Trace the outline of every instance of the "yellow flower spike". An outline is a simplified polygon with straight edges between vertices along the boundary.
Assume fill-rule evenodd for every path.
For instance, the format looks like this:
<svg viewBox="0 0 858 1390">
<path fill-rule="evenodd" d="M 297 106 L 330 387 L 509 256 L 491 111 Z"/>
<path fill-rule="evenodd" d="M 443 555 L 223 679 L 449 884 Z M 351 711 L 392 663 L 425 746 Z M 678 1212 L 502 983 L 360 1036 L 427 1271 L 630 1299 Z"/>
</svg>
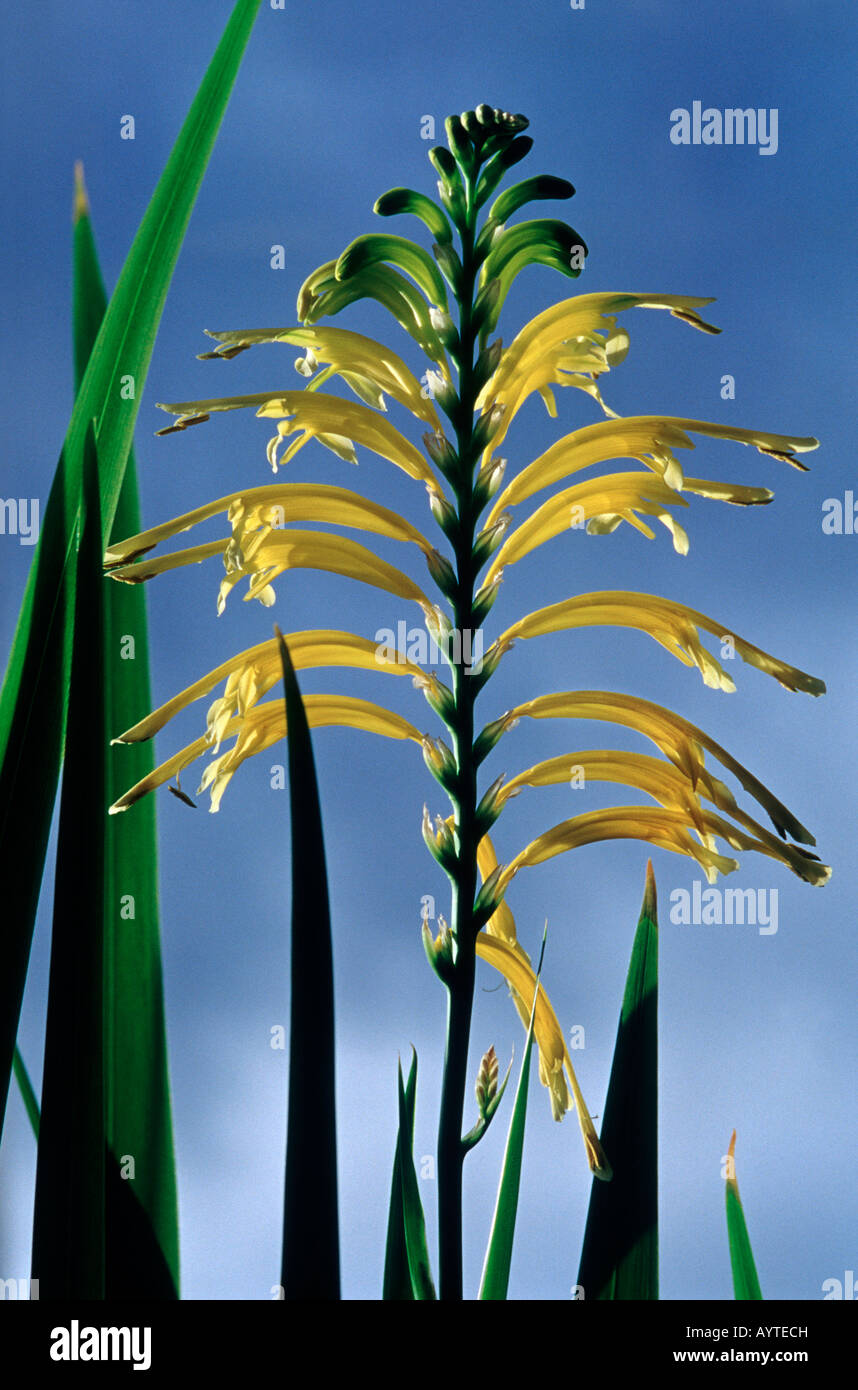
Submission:
<svg viewBox="0 0 858 1390">
<path fill-rule="evenodd" d="M 360 444 L 392 462 L 413 478 L 438 486 L 438 481 L 423 454 L 387 420 L 367 406 L 338 397 L 300 390 L 296 391 L 257 393 L 252 395 L 170 404 L 158 403 L 160 408 L 178 417 L 174 425 L 157 433 L 166 434 L 187 428 L 189 424 L 216 412 L 256 407 L 257 417 L 283 419 L 276 438 L 301 430 L 302 436 L 291 449 L 289 456 L 311 438 L 322 435 L 333 436 Z"/>
<path fill-rule="evenodd" d="M 704 770 L 703 749 L 708 751 L 735 776 L 746 791 L 766 810 L 779 834 L 784 837 L 788 834 L 800 843 L 814 845 L 814 837 L 780 801 L 752 774 L 713 739 L 681 716 L 650 701 L 616 692 L 602 691 L 573 691 L 542 696 L 516 707 L 505 716 L 507 729 L 515 719 L 525 716 L 535 718 L 575 718 L 611 722 L 633 729 L 651 740 L 689 779 L 693 788 Z"/>
<path fill-rule="evenodd" d="M 685 664 L 698 666 L 706 686 L 732 692 L 736 686 L 719 663 L 700 643 L 697 628 L 701 629 L 723 641 L 729 633 L 734 650 L 744 661 L 776 679 L 785 688 L 818 696 L 826 692 L 824 682 L 772 656 L 730 632 L 730 628 L 680 603 L 650 594 L 624 591 L 603 591 L 584 594 L 538 610 L 515 623 L 498 638 L 501 643 L 520 638 L 525 639 L 570 629 L 591 626 L 621 626 L 635 628 L 649 635 Z"/>
<path fill-rule="evenodd" d="M 330 374 L 340 375 L 354 390 L 350 377 L 365 378 L 372 382 L 379 392 L 387 394 L 432 428 L 440 428 L 439 418 L 431 399 L 423 395 L 418 381 L 403 360 L 387 346 L 369 337 L 341 328 L 313 326 L 263 330 L 237 330 L 226 332 L 205 332 L 221 345 L 219 349 L 201 356 L 201 360 L 231 356 L 254 345 L 284 343 L 304 348 L 308 354 L 306 375 L 314 372 L 318 363 L 326 364 Z M 318 389 L 313 382 L 306 389 Z"/>
<path fill-rule="evenodd" d="M 238 766 L 253 754 L 265 751 L 284 737 L 287 732 L 283 700 L 254 706 L 245 718 L 234 717 L 223 732 L 222 738 L 237 736 L 235 747 L 208 766 L 204 774 L 203 789 L 210 789 L 212 797 L 211 811 L 217 811 L 225 788 Z M 398 740 L 410 740 L 421 746 L 423 736 L 408 720 L 371 702 L 347 696 L 323 694 L 311 694 L 303 697 L 309 726 L 313 728 L 332 726 L 349 727 Z M 111 815 L 125 811 L 143 796 L 167 782 L 211 748 L 211 739 L 206 736 L 193 742 L 138 782 L 109 808 Z"/>
<path fill-rule="evenodd" d="M 612 1171 L 601 1145 L 578 1083 L 558 1020 L 541 983 L 538 988 L 534 1032 L 539 1052 L 540 1081 L 549 1088 L 553 1119 L 560 1120 L 570 1107 L 570 1089 L 574 1101 L 590 1170 L 602 1180 L 610 1180 Z M 530 1006 L 523 1001 L 533 1001 L 536 984 L 535 972 L 526 957 L 503 940 L 482 931 L 477 937 L 476 954 L 500 972 L 509 984 L 516 1002 L 524 1008 L 522 1019 L 526 1030 L 529 1024 Z"/>
<path fill-rule="evenodd" d="M 238 713 L 245 714 L 250 706 L 269 692 L 282 678 L 282 665 L 278 640 L 270 639 L 236 655 L 212 670 L 112 741 L 127 744 L 148 740 L 163 728 L 176 713 L 208 694 L 222 681 L 227 682 L 223 700 L 232 700 Z M 399 652 L 389 656 L 385 647 L 352 633 L 333 630 L 309 630 L 287 634 L 286 639 L 295 671 L 326 666 L 344 666 L 414 677 L 422 674 L 421 669 Z M 252 699 L 241 684 L 251 672 L 256 683 Z"/>
<path fill-rule="evenodd" d="M 409 522 L 396 513 L 347 489 L 324 484 L 277 483 L 233 493 L 110 546 L 105 553 L 104 564 L 109 568 L 125 565 L 169 539 L 219 514 L 227 513 L 234 533 L 250 532 L 264 525 L 280 526 L 299 521 L 336 524 L 416 544 L 426 554 L 432 549 L 431 543 Z M 129 578 L 126 570 L 121 577 Z"/>
<path fill-rule="evenodd" d="M 634 458 L 661 475 L 668 486 L 678 490 L 683 487 L 682 471 L 672 451 L 676 448 L 695 448 L 688 432 L 741 443 L 778 458 L 805 472 L 806 468 L 793 454 L 817 449 L 818 441 L 811 437 L 791 437 L 679 417 L 661 416 L 635 416 L 597 422 L 564 436 L 517 475 L 496 499 L 488 520 L 494 520 L 497 513 L 528 498 L 554 483 L 582 469 L 617 458 Z M 770 500 L 752 494 L 739 497 L 743 502 Z M 712 495 L 701 489 L 700 496 Z M 715 489 L 730 485 L 714 484 Z M 695 480 L 704 485 L 706 480 Z"/>
</svg>

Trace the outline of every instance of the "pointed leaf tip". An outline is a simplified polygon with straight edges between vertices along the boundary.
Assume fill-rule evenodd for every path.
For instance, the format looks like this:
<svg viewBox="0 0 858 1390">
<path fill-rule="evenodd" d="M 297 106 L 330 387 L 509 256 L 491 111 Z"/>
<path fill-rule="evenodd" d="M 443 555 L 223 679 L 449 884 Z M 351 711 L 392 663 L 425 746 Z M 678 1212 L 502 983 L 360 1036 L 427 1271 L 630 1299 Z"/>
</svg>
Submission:
<svg viewBox="0 0 858 1390">
<path fill-rule="evenodd" d="M 644 899 L 642 904 L 641 915 L 645 915 L 655 922 L 657 915 L 657 895 L 656 882 L 651 859 L 649 859 L 647 865 Z"/>
<path fill-rule="evenodd" d="M 80 219 L 89 215 L 90 209 L 84 178 L 84 168 L 82 160 L 76 160 L 74 167 L 74 188 L 73 223 L 77 224 Z"/>
</svg>

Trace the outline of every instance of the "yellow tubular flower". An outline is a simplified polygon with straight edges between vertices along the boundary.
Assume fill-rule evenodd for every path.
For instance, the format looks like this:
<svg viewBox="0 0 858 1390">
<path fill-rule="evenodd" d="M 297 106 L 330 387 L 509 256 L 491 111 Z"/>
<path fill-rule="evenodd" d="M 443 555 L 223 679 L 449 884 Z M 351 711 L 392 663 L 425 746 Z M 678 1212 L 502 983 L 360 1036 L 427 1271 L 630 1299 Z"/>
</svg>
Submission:
<svg viewBox="0 0 858 1390">
<path fill-rule="evenodd" d="M 112 742 L 126 744 L 144 741 L 154 736 L 178 712 L 209 693 L 222 681 L 226 682 L 224 694 L 211 708 L 208 719 L 209 730 L 223 718 L 224 711 L 228 709 L 228 717 L 244 714 L 282 679 L 282 664 L 278 639 L 270 639 L 231 658 L 188 687 L 117 738 Z M 310 630 L 288 634 L 285 638 L 295 670 L 329 666 L 344 666 L 416 677 L 423 671 L 398 651 L 391 656 L 383 646 L 351 633 L 331 630 Z"/>
<path fill-rule="evenodd" d="M 616 750 L 578 750 L 543 761 L 519 773 L 499 790 L 499 799 L 502 804 L 519 794 L 524 787 L 538 788 L 560 784 L 582 786 L 593 781 L 619 784 L 648 793 L 664 807 L 682 810 L 690 816 L 697 830 L 703 832 L 701 794 L 720 809 L 734 815 L 738 812 L 734 797 L 727 786 L 704 770 L 700 771 L 694 788 L 686 775 L 672 764 L 648 755 Z"/>
<path fill-rule="evenodd" d="M 253 407 L 259 417 L 279 419 L 278 433 L 269 445 L 268 455 L 273 471 L 277 472 L 277 456 L 283 437 L 300 430 L 300 438 L 291 445 L 281 462 L 288 462 L 310 438 L 317 438 L 340 456 L 355 462 L 354 443 L 358 443 L 392 462 L 410 476 L 439 489 L 438 481 L 423 454 L 395 428 L 366 406 L 337 397 L 300 391 L 288 391 L 170 404 L 158 403 L 160 408 L 178 417 L 175 424 L 158 432 L 162 435 L 179 431 L 208 419 L 211 413 Z"/>
<path fill-rule="evenodd" d="M 678 810 L 687 817 L 687 823 L 702 837 L 708 833 L 700 800 L 701 794 L 720 810 L 728 814 L 753 837 L 753 843 L 745 845 L 785 862 L 800 878 L 813 883 L 825 883 L 831 871 L 806 850 L 783 842 L 737 806 L 734 796 L 726 785 L 703 769 L 698 771 L 695 786 L 677 767 L 647 755 L 615 750 L 584 750 L 549 759 L 517 775 L 498 791 L 498 799 L 502 805 L 526 786 L 534 788 L 571 782 L 578 786 L 594 781 L 617 783 L 646 792 L 667 809 Z"/>
<path fill-rule="evenodd" d="M 682 717 L 663 707 L 645 700 L 616 692 L 596 691 L 574 691 L 542 696 L 518 706 L 506 716 L 507 728 L 519 717 L 548 718 L 574 718 L 612 722 L 631 728 L 649 738 L 688 779 L 693 789 L 704 772 L 703 748 L 708 751 L 735 776 L 746 791 L 765 808 L 780 836 L 788 835 L 803 844 L 815 844 L 814 837 L 766 787 L 711 737 Z"/>
<path fill-rule="evenodd" d="M 276 701 L 252 707 L 245 715 L 230 719 L 226 727 L 218 730 L 217 746 L 225 738 L 237 736 L 234 747 L 206 767 L 198 792 L 210 789 L 212 812 L 216 812 L 227 785 L 234 772 L 247 757 L 265 751 L 287 734 L 284 701 Z M 423 735 L 404 718 L 373 703 L 352 697 L 321 694 L 303 696 L 309 727 L 314 728 L 333 725 L 353 728 L 400 740 L 409 739 L 421 745 Z M 110 807 L 111 814 L 124 811 L 147 793 L 177 777 L 191 763 L 208 751 L 215 742 L 214 731 L 184 748 L 141 780 Z"/>
<path fill-rule="evenodd" d="M 287 570 L 307 568 L 337 573 L 430 607 L 428 598 L 416 583 L 395 567 L 382 560 L 367 548 L 348 538 L 332 534 L 297 530 L 277 531 L 266 528 L 242 547 L 234 540 L 217 542 L 111 570 L 111 578 L 136 584 L 181 565 L 198 562 L 216 553 L 223 553 L 227 574 L 220 587 L 217 613 L 222 613 L 231 589 L 245 577 L 251 581 L 244 601 L 256 598 L 267 608 L 275 602 L 272 582 Z"/>
<path fill-rule="evenodd" d="M 553 1118 L 559 1121 L 570 1107 L 570 1089 L 577 1111 L 590 1168 L 598 1176 L 610 1179 L 611 1169 L 601 1147 L 575 1075 L 562 1032 L 553 1009 L 540 983 L 535 1028 L 535 1035 L 539 1053 L 539 1075 L 541 1083 L 549 1090 Z M 528 955 L 518 942 L 513 914 L 503 899 L 477 939 L 477 954 L 501 972 L 509 985 L 514 1004 L 526 1032 L 529 1023 L 535 984 L 535 975 Z M 478 867 L 484 882 L 499 866 L 491 839 L 486 834 L 479 843 L 477 850 Z"/>
<path fill-rule="evenodd" d="M 631 307 L 668 309 L 674 316 L 708 333 L 721 332 L 697 316 L 695 309 L 714 301 L 708 298 L 604 293 L 578 296 L 562 301 L 539 314 L 522 329 L 502 356 L 496 371 L 486 384 L 477 401 L 478 409 L 494 403 L 504 403 L 508 408 L 504 424 L 505 430 L 525 400 L 536 391 L 544 397 L 550 414 L 555 415 L 549 384 L 581 386 L 600 401 L 593 379 L 623 361 L 629 346 L 628 334 L 616 326 L 615 314 Z M 591 373 L 591 379 L 574 373 Z"/>
<path fill-rule="evenodd" d="M 486 926 L 486 932 L 505 941 L 513 947 L 516 943 L 516 927 L 512 912 L 502 899 Z M 479 842 L 477 849 L 477 862 L 479 871 L 484 882 L 499 866 L 490 836 L 486 834 Z M 529 1020 L 529 1004 L 526 1025 Z"/>
<path fill-rule="evenodd" d="M 723 641 L 730 628 L 680 603 L 653 595 L 626 591 L 605 591 L 584 594 L 534 612 L 507 629 L 498 640 L 502 645 L 518 638 L 529 638 L 574 628 L 609 625 L 635 628 L 648 634 L 687 666 L 697 665 L 707 686 L 730 692 L 735 691 L 735 685 L 718 661 L 701 645 L 697 629 L 702 629 Z M 785 689 L 818 695 L 825 693 L 824 682 L 770 655 L 739 637 L 731 634 L 734 650 L 749 664 L 774 677 Z"/>
<path fill-rule="evenodd" d="M 712 884 L 719 873 L 726 874 L 739 868 L 737 860 L 718 854 L 714 848 L 715 838 L 723 838 L 732 848 L 757 851 L 782 861 L 802 880 L 818 885 L 828 882 L 830 870 L 811 855 L 795 846 L 782 844 L 767 833 L 764 840 L 757 839 L 710 812 L 634 805 L 608 808 L 584 813 L 559 824 L 538 837 L 514 858 L 501 874 L 498 887 L 504 889 L 521 868 L 539 864 L 556 855 L 585 845 L 616 839 L 636 839 L 695 859 Z M 700 844 L 688 832 L 693 829 L 701 836 Z"/>
<path fill-rule="evenodd" d="M 304 362 L 312 372 L 312 360 L 326 364 L 327 369 L 308 379 L 306 390 L 313 391 L 333 374 L 341 376 L 353 389 L 352 380 L 362 378 L 373 383 L 381 394 L 377 408 L 386 409 L 382 396 L 386 393 L 433 429 L 440 429 L 439 419 L 432 400 L 423 394 L 416 378 L 401 358 L 387 347 L 373 339 L 345 329 L 313 326 L 265 330 L 206 332 L 221 345 L 215 352 L 201 355 L 201 359 L 232 357 L 254 345 L 280 342 L 303 348 L 308 356 L 296 363 L 296 369 L 304 374 Z"/>
<path fill-rule="evenodd" d="M 576 430 L 560 439 L 516 476 L 497 498 L 489 514 L 489 523 L 505 509 L 521 502 L 554 483 L 583 469 L 613 459 L 627 457 L 638 460 L 661 476 L 668 487 L 677 490 L 684 488 L 682 470 L 672 451 L 676 448 L 695 448 L 689 432 L 745 444 L 806 472 L 805 466 L 795 456 L 795 452 L 806 452 L 818 448 L 818 441 L 811 437 L 793 437 L 678 417 L 660 416 L 636 416 L 604 421 Z M 767 501 L 772 497 L 764 490 L 751 489 L 745 497 L 739 488 L 738 502 Z M 730 485 L 717 483 L 710 486 L 725 489 Z M 716 495 L 700 489 L 700 496 Z"/>
<path fill-rule="evenodd" d="M 637 517 L 637 513 L 656 517 L 670 532 L 677 553 L 688 553 L 687 535 L 668 510 L 668 506 L 688 507 L 687 501 L 651 473 L 631 472 L 596 477 L 564 490 L 548 501 L 510 535 L 496 554 L 486 577 L 490 580 L 545 542 L 586 522 L 588 531 L 612 529 L 622 520 L 626 520 L 650 539 L 655 535 L 651 529 Z"/>
<path fill-rule="evenodd" d="M 541 1083 L 549 1089 L 554 1120 L 561 1120 L 570 1106 L 570 1089 L 574 1101 L 589 1166 L 593 1174 L 603 1180 L 611 1180 L 612 1170 L 601 1145 L 578 1083 L 557 1017 L 540 983 L 538 991 L 534 1032 L 539 1052 L 539 1072 Z M 482 931 L 477 937 L 476 954 L 500 972 L 509 985 L 525 1028 L 529 1025 L 530 1011 L 536 985 L 535 972 L 523 952 L 515 950 L 508 943 Z"/>
<path fill-rule="evenodd" d="M 107 568 L 126 565 L 165 541 L 223 512 L 228 515 L 234 536 L 240 541 L 244 535 L 264 527 L 278 527 L 298 521 L 337 524 L 416 544 L 427 554 L 434 548 L 413 525 L 396 513 L 347 489 L 323 484 L 280 483 L 235 492 L 109 547 L 105 554 L 104 563 Z"/>
</svg>

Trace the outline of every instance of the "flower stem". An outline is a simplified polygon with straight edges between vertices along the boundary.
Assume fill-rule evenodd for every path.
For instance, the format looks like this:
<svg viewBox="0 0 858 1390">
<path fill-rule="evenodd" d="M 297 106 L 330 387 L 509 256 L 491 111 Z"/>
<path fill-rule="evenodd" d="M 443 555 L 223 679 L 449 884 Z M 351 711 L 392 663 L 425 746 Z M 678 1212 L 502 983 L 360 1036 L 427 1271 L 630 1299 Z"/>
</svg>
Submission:
<svg viewBox="0 0 858 1390">
<path fill-rule="evenodd" d="M 473 179 L 467 180 L 468 225 L 461 232 L 463 280 L 459 297 L 459 389 L 454 421 L 457 437 L 459 473 L 456 495 L 459 524 L 456 546 L 457 593 L 453 602 L 454 626 L 459 638 L 453 674 L 454 707 L 451 730 L 457 775 L 452 795 L 458 850 L 452 893 L 452 929 L 454 941 L 454 970 L 448 982 L 447 1032 L 438 1141 L 439 1253 L 439 1293 L 442 1300 L 461 1301 L 463 1297 L 462 1262 L 462 1169 L 466 1150 L 461 1141 L 476 963 L 476 934 L 473 909 L 477 885 L 477 779 L 473 753 L 475 688 L 465 664 L 465 631 L 473 637 L 476 570 L 473 553 L 476 519 L 473 505 L 474 407 L 478 389 L 472 365 L 476 335 L 471 325 L 475 279 L 474 248 Z"/>
</svg>

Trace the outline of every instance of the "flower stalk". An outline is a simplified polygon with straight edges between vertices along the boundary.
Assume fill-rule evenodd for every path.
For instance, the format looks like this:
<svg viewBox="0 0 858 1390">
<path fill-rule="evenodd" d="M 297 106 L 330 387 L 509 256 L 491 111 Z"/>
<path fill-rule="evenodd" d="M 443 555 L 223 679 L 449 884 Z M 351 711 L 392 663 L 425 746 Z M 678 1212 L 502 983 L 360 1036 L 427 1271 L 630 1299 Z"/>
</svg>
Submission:
<svg viewBox="0 0 858 1390">
<path fill-rule="evenodd" d="M 549 691 L 475 725 L 475 701 L 515 642 L 591 625 L 642 631 L 711 686 L 729 693 L 734 683 L 703 642 L 732 630 L 727 622 L 658 595 L 606 590 L 574 596 L 521 617 L 483 652 L 482 625 L 495 602 L 504 570 L 574 528 L 601 537 L 627 524 L 652 541 L 654 519 L 669 532 L 676 553 L 686 554 L 690 540 L 674 513 L 699 498 L 744 507 L 771 503 L 770 489 L 686 476 L 675 451 L 694 448 L 692 434 L 736 442 L 804 471 L 796 454 L 817 448 L 817 440 L 664 415 L 617 416 L 603 400 L 598 382 L 627 355 L 629 336 L 616 317 L 630 309 L 664 310 L 700 332 L 719 332 L 696 312 L 711 300 L 666 294 L 588 293 L 556 303 L 526 324 L 505 350 L 493 333 L 508 290 L 521 269 L 535 262 L 577 279 L 587 249 L 575 229 L 552 218 L 505 224 L 527 201 L 571 197 L 573 185 L 548 175 L 527 179 L 495 196 L 478 228 L 479 211 L 531 145 L 524 118 L 483 106 L 447 120 L 448 145 L 428 152 L 439 177 L 439 205 L 411 189 L 393 188 L 374 205 L 379 216 L 412 214 L 432 233 L 432 253 L 398 235 L 366 234 L 310 274 L 297 295 L 300 326 L 212 333 L 219 361 L 264 342 L 298 346 L 303 389 L 174 403 L 172 434 L 222 411 L 247 408 L 276 423 L 267 456 L 275 475 L 312 438 L 346 462 L 357 462 L 356 445 L 368 449 L 426 488 L 429 514 L 448 543 L 446 554 L 404 517 L 344 487 L 279 482 L 237 492 L 110 547 L 105 564 L 127 584 L 219 555 L 225 566 L 218 611 L 235 585 L 248 580 L 246 598 L 274 604 L 274 583 L 290 570 L 326 570 L 416 603 L 451 672 L 445 685 L 410 645 L 405 654 L 352 633 L 324 630 L 288 634 L 296 669 L 334 665 L 409 675 L 447 731 L 442 741 L 374 702 L 317 693 L 304 698 L 309 726 L 342 725 L 414 743 L 453 807 L 448 819 L 423 807 L 423 840 L 452 885 L 450 925 L 439 915 L 436 939 L 423 921 L 426 958 L 447 992 L 447 1021 L 437 1155 L 440 1299 L 462 1300 L 462 1185 L 464 1156 L 482 1138 L 488 1114 L 462 1136 L 477 955 L 504 976 L 526 1031 L 532 1015 L 541 1076 L 556 1120 L 575 1107 L 590 1171 L 603 1182 L 613 1174 L 574 1073 L 562 1029 L 518 938 L 504 891 L 519 870 L 596 841 L 633 838 L 693 859 L 712 880 L 739 867 L 715 842 L 775 858 L 808 883 L 824 884 L 831 872 L 809 848 L 814 837 L 766 787 L 701 728 L 637 695 L 595 690 Z M 226 679 L 224 693 L 209 709 L 206 734 L 131 788 L 111 809 L 119 812 L 211 751 L 201 785 L 215 811 L 236 768 L 286 733 L 282 704 L 259 702 L 277 680 L 275 654 L 264 642 L 219 667 L 120 736 L 130 744 L 151 737 L 173 714 Z M 570 768 L 596 782 L 618 783 L 656 802 L 588 810 L 547 830 L 504 865 L 499 865 L 488 832 L 514 795 L 570 779 Z M 606 722 L 652 741 L 659 757 L 618 748 L 584 749 L 551 758 L 478 792 L 478 768 L 498 742 L 522 718 Z M 506 482 L 500 450 L 517 411 L 537 393 L 553 417 L 557 387 L 580 389 L 600 406 L 606 418 L 565 435 Z M 359 333 L 317 324 L 364 297 L 381 302 L 429 360 L 420 382 L 397 353 Z M 421 551 L 440 602 L 363 543 L 303 527 L 338 525 Z M 823 682 L 732 633 L 732 652 L 791 691 L 823 694 Z M 409 1197 L 411 1292 L 434 1298 L 417 1189 Z M 219 513 L 226 515 L 232 538 L 152 556 L 158 544 Z M 705 762 L 706 754 L 720 764 L 770 817 L 773 833 L 742 809 Z M 386 418 L 385 393 L 420 423 L 424 454 Z M 524 520 L 513 521 L 518 505 L 557 483 L 566 484 Z M 320 389 L 338 376 L 358 401 Z M 400 1116 L 401 1137 L 412 1128 L 406 1105 Z"/>
</svg>

